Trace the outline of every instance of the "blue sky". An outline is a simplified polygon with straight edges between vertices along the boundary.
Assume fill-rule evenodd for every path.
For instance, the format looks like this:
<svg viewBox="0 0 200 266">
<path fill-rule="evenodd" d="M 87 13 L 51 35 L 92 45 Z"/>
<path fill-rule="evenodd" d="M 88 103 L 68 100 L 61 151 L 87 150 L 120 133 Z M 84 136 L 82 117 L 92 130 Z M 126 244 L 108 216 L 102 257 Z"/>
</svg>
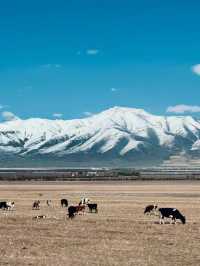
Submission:
<svg viewBox="0 0 200 266">
<path fill-rule="evenodd" d="M 10 112 L 22 118 L 36 117 L 49 118 L 58 117 L 62 115 L 63 119 L 77 118 L 104 110 L 113 106 L 126 106 L 144 109 L 155 114 L 166 114 L 166 110 L 170 106 L 174 108 L 171 113 L 185 111 L 185 113 L 198 113 L 200 102 L 200 45 L 199 18 L 200 2 L 195 0 L 171 0 L 167 1 L 131 0 L 98 0 L 62 0 L 52 1 L 41 0 L 19 1 L 2 1 L 0 12 L 0 70 L 1 112 Z M 176 105 L 182 104 L 182 108 L 176 109 Z"/>
</svg>

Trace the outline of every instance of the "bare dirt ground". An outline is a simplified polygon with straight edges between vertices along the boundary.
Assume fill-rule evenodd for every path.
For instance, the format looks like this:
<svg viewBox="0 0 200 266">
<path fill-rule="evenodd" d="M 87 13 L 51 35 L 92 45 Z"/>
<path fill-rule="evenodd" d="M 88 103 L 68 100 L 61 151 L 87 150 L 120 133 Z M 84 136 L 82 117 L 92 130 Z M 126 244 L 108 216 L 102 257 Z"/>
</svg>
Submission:
<svg viewBox="0 0 200 266">
<path fill-rule="evenodd" d="M 108 182 L 82 183 L 78 182 L 60 183 L 0 183 L 0 200 L 14 200 L 16 205 L 15 210 L 10 212 L 0 211 L 0 265 L 35 265 L 39 266 L 44 265 L 72 265 L 76 266 L 83 265 L 118 265 L 122 266 L 127 265 L 152 265 L 161 266 L 178 265 L 182 266 L 195 265 L 200 265 L 200 182 L 165 181 L 161 182 Z M 180 224 L 174 225 L 167 224 L 163 225 L 158 224 L 158 217 L 152 216 L 144 216 L 143 211 L 145 206 L 152 203 L 156 203 L 161 207 L 177 207 L 187 218 L 187 225 Z M 73 221 L 66 218 L 66 209 L 60 207 L 60 198 L 67 198 L 71 204 L 77 204 L 82 196 L 86 196 L 99 204 L 99 214 L 77 215 Z M 41 210 L 33 211 L 31 207 L 34 200 L 41 200 Z M 41 220 L 33 220 L 32 217 L 37 215 L 47 215 L 47 219 Z M 46 199 L 52 199 L 52 207 L 46 206 Z"/>
</svg>

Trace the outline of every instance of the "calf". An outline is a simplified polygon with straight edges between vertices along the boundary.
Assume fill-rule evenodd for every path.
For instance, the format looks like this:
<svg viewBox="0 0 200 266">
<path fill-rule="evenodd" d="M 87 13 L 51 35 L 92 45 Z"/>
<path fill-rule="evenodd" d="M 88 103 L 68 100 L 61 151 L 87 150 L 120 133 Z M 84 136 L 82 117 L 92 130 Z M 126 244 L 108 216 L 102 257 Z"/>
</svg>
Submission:
<svg viewBox="0 0 200 266">
<path fill-rule="evenodd" d="M 87 205 L 89 209 L 90 212 L 92 213 L 94 209 L 95 214 L 96 213 L 98 213 L 98 208 L 96 207 L 98 207 L 96 203 L 91 204 L 93 203 L 88 203 Z"/>
<path fill-rule="evenodd" d="M 158 206 L 156 205 L 149 205 L 145 208 L 144 213 L 145 214 L 150 214 L 148 215 L 155 214 L 156 209 L 157 211 Z"/>
<path fill-rule="evenodd" d="M 185 224 L 186 223 L 186 219 L 185 216 L 182 215 L 179 210 L 178 210 L 174 208 L 159 208 L 160 218 L 160 224 L 165 223 L 164 220 L 165 216 L 167 218 L 171 218 L 172 220 L 172 222 L 176 223 L 177 218 L 178 219 L 183 223 L 181 224 Z"/>
<path fill-rule="evenodd" d="M 68 200 L 66 199 L 61 199 L 61 206 L 64 207 L 68 207 Z"/>
<path fill-rule="evenodd" d="M 33 219 L 46 219 L 46 216 L 44 215 L 40 215 L 33 217 Z"/>
<path fill-rule="evenodd" d="M 47 206 L 51 206 L 51 200 L 47 200 L 46 202 Z"/>
</svg>

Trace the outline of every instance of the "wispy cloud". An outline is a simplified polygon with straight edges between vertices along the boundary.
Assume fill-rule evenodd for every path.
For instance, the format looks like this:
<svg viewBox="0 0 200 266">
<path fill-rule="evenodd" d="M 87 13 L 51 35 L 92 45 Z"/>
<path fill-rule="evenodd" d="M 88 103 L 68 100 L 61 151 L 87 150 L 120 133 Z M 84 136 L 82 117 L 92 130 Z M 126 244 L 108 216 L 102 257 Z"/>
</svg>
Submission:
<svg viewBox="0 0 200 266">
<path fill-rule="evenodd" d="M 197 65 L 192 66 L 192 70 L 195 74 L 200 75 L 200 64 L 195 64 Z"/>
<path fill-rule="evenodd" d="M 2 118 L 6 121 L 12 121 L 17 120 L 20 118 L 13 113 L 8 111 L 5 111 L 1 113 Z"/>
<path fill-rule="evenodd" d="M 188 113 L 196 113 L 200 112 L 200 106 L 196 106 L 188 105 L 181 104 L 179 105 L 173 106 L 169 106 L 166 111 L 168 113 L 175 113 L 179 114 Z"/>
<path fill-rule="evenodd" d="M 112 92 L 117 92 L 118 90 L 118 89 L 113 87 L 109 90 Z"/>
<path fill-rule="evenodd" d="M 60 118 L 64 115 L 61 113 L 54 113 L 53 116 L 55 118 Z"/>
<path fill-rule="evenodd" d="M 94 113 L 87 111 L 86 110 L 83 114 L 88 117 L 95 115 L 94 114 Z"/>
<path fill-rule="evenodd" d="M 8 105 L 4 105 L 0 104 L 0 110 L 10 108 L 10 106 Z"/>
<path fill-rule="evenodd" d="M 76 53 L 76 55 L 81 56 L 82 55 L 95 56 L 99 54 L 100 54 L 100 50 L 98 49 L 87 49 L 85 50 L 78 50 Z"/>
<path fill-rule="evenodd" d="M 95 55 L 99 54 L 100 51 L 97 49 L 87 49 L 86 52 L 87 55 L 91 55 L 95 56 Z"/>
<path fill-rule="evenodd" d="M 39 67 L 47 69 L 56 68 L 60 68 L 63 66 L 60 64 L 46 64 L 42 65 Z"/>
</svg>

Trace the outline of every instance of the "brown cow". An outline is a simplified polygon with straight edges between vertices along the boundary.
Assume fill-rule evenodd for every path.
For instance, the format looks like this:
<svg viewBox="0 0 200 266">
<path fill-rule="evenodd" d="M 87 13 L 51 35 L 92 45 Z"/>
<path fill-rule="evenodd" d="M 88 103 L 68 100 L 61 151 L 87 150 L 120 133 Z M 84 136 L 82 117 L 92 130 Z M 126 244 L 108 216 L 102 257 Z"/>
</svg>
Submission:
<svg viewBox="0 0 200 266">
<path fill-rule="evenodd" d="M 34 201 L 32 208 L 34 210 L 39 210 L 40 208 L 40 201 L 38 200 L 36 201 Z"/>
</svg>

